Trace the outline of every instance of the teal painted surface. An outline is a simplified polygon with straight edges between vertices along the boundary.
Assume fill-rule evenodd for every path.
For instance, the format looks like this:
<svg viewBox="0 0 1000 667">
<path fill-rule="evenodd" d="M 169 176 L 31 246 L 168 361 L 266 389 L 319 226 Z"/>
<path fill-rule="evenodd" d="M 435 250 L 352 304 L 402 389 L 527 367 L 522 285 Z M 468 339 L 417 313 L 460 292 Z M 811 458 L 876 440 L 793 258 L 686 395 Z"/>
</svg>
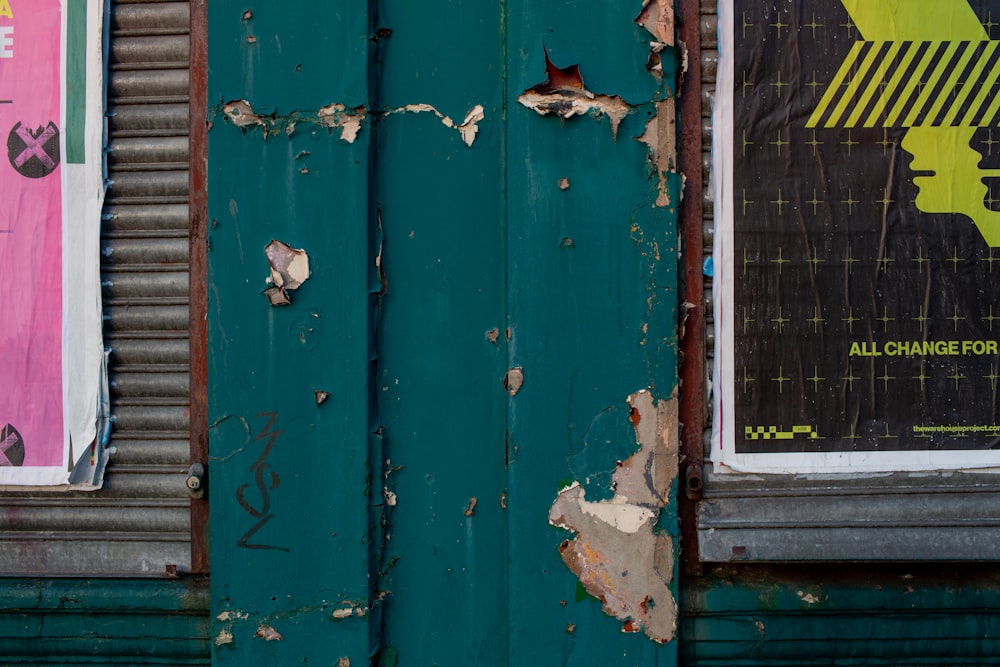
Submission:
<svg viewBox="0 0 1000 667">
<path fill-rule="evenodd" d="M 986 665 L 1000 662 L 1000 595 L 995 566 L 934 567 L 900 564 L 880 567 L 862 564 L 847 564 L 834 568 L 794 566 L 767 568 L 721 568 L 698 580 L 686 581 L 682 589 L 683 611 L 681 653 L 684 664 L 702 667 L 746 667 L 762 665 L 849 665 L 853 666 L 918 665 Z"/>
<path fill-rule="evenodd" d="M 87 19 L 87 0 L 70 0 L 66 5 L 66 125 L 65 129 L 66 161 L 72 164 L 83 164 L 85 160 L 86 108 L 86 75 L 87 53 L 86 25 Z"/>
<path fill-rule="evenodd" d="M 209 362 L 211 553 L 215 664 L 250 665 L 331 664 L 342 656 L 363 665 L 369 656 L 369 613 L 336 619 L 335 610 L 369 608 L 369 361 L 371 353 L 369 270 L 375 260 L 369 248 L 368 131 L 351 145 L 316 123 L 318 110 L 332 103 L 367 105 L 368 15 L 358 3 L 316 4 L 307 11 L 288 11 L 287 2 L 256 2 L 251 11 L 238 2 L 212 2 L 209 9 L 209 210 Z M 274 238 L 307 252 L 313 274 L 291 297 L 292 305 L 272 308 L 262 293 L 269 268 L 263 249 Z M 277 130 L 266 134 L 262 126 L 241 129 L 223 118 L 221 104 L 242 99 L 261 115 L 274 115 Z M 317 405 L 316 390 L 330 393 L 327 401 Z"/>
<path fill-rule="evenodd" d="M 512 616 L 510 665 L 534 663 L 540 647 L 546 647 L 541 664 L 675 665 L 675 645 L 658 646 L 641 634 L 621 634 L 622 623 L 606 616 L 592 599 L 579 600 L 576 579 L 560 560 L 557 546 L 572 535 L 547 523 L 542 514 L 568 480 L 581 482 L 590 501 L 610 497 L 610 473 L 636 449 L 626 398 L 634 392 L 649 388 L 657 399 L 667 399 L 676 387 L 675 329 L 676 325 L 676 210 L 655 209 L 647 147 L 635 141 L 654 111 L 651 102 L 666 94 L 644 68 L 650 37 L 620 4 L 591 1 L 577 3 L 572 10 L 554 3 L 515 1 L 507 4 L 510 64 L 508 97 L 509 233 L 511 365 L 524 367 L 525 387 L 510 402 L 511 438 L 517 450 L 509 481 Z M 615 141 L 608 119 L 539 117 L 516 102 L 517 94 L 544 79 L 543 41 L 558 67 L 579 63 L 585 85 L 596 94 L 619 95 L 637 109 L 623 121 Z M 676 536 L 674 504 L 660 523 Z M 565 192 L 557 186 L 563 177 L 571 184 Z M 672 80 L 668 58 L 666 81 Z"/>
<path fill-rule="evenodd" d="M 499 10 L 487 3 L 390 0 L 380 3 L 379 23 L 394 31 L 380 46 L 379 109 L 396 109 L 414 104 L 429 104 L 458 122 L 478 103 L 486 115 L 471 149 L 432 113 L 390 115 L 377 126 L 377 194 L 385 235 L 383 261 L 387 283 L 379 327 L 377 391 L 386 458 L 400 468 L 385 481 L 397 498 L 389 519 L 387 553 L 398 558 L 381 585 L 393 593 L 386 601 L 382 643 L 401 665 L 504 665 L 507 652 L 507 555 L 506 518 L 500 504 L 505 482 L 505 345 L 491 343 L 486 332 L 504 329 L 505 289 L 504 173 L 502 108 L 503 58 Z M 473 514 L 465 516 L 471 498 L 477 498 Z"/>
<path fill-rule="evenodd" d="M 580 479 L 596 499 L 610 496 L 611 474 L 637 447 L 626 398 L 642 389 L 665 401 L 676 386 L 675 328 L 676 210 L 653 207 L 658 181 L 639 136 L 665 92 L 645 70 L 650 36 L 632 22 L 639 9 L 601 0 L 580 1 L 571 13 L 537 0 L 493 6 L 471 0 L 383 1 L 366 17 L 340 3 L 297 13 L 272 0 L 246 9 L 227 1 L 210 5 L 209 262 L 211 552 L 214 656 L 216 664 L 333 664 L 341 657 L 387 665 L 676 664 L 676 644 L 658 645 L 604 613 L 560 559 L 560 544 L 573 535 L 548 523 L 549 509 L 566 480 Z M 522 90 L 544 79 L 543 39 L 560 65 L 581 64 L 587 86 L 598 94 L 621 95 L 635 107 L 614 141 L 608 119 L 541 117 L 515 101 Z M 314 274 L 282 308 L 272 308 L 261 294 L 267 269 L 262 249 L 273 237 L 308 252 Z M 369 111 L 356 143 L 316 127 L 316 110 L 332 102 Z M 239 128 L 222 114 L 224 103 L 244 99 L 265 124 Z M 459 124 L 476 104 L 485 114 L 471 148 L 437 113 Z M 513 396 L 503 378 L 514 367 L 523 367 L 524 386 Z M 349 600 L 365 615 L 330 619 Z M 677 534 L 672 505 L 661 516 L 661 529 Z M 258 550 L 239 545 L 247 530 L 272 514 L 250 537 Z M 315 406 L 313 389 L 331 392 L 328 402 Z"/>
<path fill-rule="evenodd" d="M 39 580 L 0 580 L 0 665 L 54 664 L 69 665 L 210 665 L 209 646 L 210 638 L 208 582 L 196 579 L 170 581 L 154 580 Z"/>
</svg>

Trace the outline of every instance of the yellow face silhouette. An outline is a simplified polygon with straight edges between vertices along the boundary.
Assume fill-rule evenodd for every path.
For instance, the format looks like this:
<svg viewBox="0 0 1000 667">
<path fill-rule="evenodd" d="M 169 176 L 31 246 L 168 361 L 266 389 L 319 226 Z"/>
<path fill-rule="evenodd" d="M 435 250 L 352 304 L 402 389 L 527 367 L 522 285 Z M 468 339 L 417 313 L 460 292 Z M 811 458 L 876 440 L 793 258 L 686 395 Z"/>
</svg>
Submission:
<svg viewBox="0 0 1000 667">
<path fill-rule="evenodd" d="M 1000 175 L 1000 170 L 979 169 L 981 156 L 970 146 L 979 123 L 989 123 L 1000 110 L 1000 96 L 988 97 L 994 83 L 1000 80 L 1000 61 L 990 71 L 986 69 L 1000 42 L 992 41 L 966 0 L 840 0 L 865 41 L 855 44 L 805 126 L 814 128 L 889 127 L 908 128 L 900 146 L 913 155 L 912 171 L 929 173 L 913 177 L 919 192 L 914 204 L 925 213 L 963 214 L 971 218 L 990 247 L 1000 247 L 1000 212 L 990 210 L 984 202 L 989 190 L 982 179 Z M 962 83 L 957 78 L 971 65 L 970 73 Z M 895 72 L 887 71 L 888 64 L 899 59 Z M 864 113 L 873 97 L 876 103 L 868 114 Z M 904 72 L 913 68 L 908 81 L 903 80 Z M 931 98 L 940 83 L 943 92 Z"/>
</svg>

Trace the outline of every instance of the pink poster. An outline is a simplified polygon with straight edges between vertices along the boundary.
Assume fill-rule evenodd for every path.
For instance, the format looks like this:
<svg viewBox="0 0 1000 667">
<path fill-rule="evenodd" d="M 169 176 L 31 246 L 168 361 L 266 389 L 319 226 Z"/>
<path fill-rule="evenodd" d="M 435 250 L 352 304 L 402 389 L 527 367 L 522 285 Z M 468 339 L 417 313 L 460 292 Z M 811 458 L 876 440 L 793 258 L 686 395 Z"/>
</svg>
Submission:
<svg viewBox="0 0 1000 667">
<path fill-rule="evenodd" d="M 0 281 L 5 287 L 0 313 L 0 466 L 67 468 L 66 431 L 63 414 L 62 357 L 62 200 L 60 176 L 60 0 L 0 0 L 0 136 L 6 149 L 0 161 Z"/>
</svg>

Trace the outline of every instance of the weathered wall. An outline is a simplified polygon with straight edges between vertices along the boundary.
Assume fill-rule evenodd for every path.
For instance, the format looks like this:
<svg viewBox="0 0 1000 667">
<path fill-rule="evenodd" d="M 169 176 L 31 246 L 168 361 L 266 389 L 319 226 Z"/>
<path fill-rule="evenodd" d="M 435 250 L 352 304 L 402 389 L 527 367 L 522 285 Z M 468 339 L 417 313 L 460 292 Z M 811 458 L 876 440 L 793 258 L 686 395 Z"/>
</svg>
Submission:
<svg viewBox="0 0 1000 667">
<path fill-rule="evenodd" d="M 580 1 L 572 12 L 538 0 L 512 0 L 497 6 L 470 1 L 383 2 L 329 3 L 305 12 L 289 12 L 284 2 L 212 3 L 209 8 L 209 347 L 211 542 L 214 660 L 234 664 L 315 662 L 364 664 L 373 653 L 381 664 L 556 664 L 583 659 L 599 664 L 675 664 L 676 600 L 676 214 L 681 182 L 674 159 L 672 10 L 664 3 Z"/>
</svg>

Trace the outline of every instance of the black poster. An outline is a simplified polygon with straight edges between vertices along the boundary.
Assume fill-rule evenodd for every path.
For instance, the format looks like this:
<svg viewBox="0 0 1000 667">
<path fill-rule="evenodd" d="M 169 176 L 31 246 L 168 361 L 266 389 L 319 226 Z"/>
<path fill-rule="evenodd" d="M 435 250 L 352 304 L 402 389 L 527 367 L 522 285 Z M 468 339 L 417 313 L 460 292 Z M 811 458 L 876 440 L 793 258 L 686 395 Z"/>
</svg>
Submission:
<svg viewBox="0 0 1000 667">
<path fill-rule="evenodd" d="M 975 467 L 1000 463 L 997 389 L 1000 367 L 1000 41 L 1000 1 L 828 0 L 781 2 L 727 0 L 720 9 L 720 70 L 716 124 L 717 224 L 716 280 L 719 333 L 715 458 L 738 469 L 829 470 Z"/>
</svg>

